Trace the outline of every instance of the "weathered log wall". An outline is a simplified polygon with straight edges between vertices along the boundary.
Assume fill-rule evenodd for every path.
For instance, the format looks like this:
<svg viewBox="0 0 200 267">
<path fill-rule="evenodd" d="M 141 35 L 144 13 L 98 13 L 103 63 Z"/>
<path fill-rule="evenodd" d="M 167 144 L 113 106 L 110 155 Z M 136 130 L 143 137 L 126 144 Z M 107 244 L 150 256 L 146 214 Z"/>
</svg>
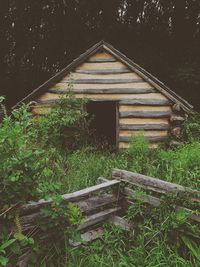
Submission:
<svg viewBox="0 0 200 267">
<path fill-rule="evenodd" d="M 170 100 L 128 67 L 110 54 L 106 52 L 99 52 L 94 55 L 57 83 L 51 86 L 47 92 L 46 92 L 37 99 L 38 103 L 32 110 L 33 114 L 37 115 L 42 114 L 48 114 L 51 110 L 52 105 L 55 105 L 61 94 L 67 94 L 70 90 L 74 90 L 76 98 L 81 98 L 85 97 L 95 101 L 115 101 L 119 103 L 118 118 L 119 129 L 116 129 L 119 148 L 128 148 L 130 137 L 137 135 L 139 131 L 144 131 L 145 134 L 151 142 L 151 146 L 156 147 L 160 142 L 164 141 L 164 136 L 168 136 L 168 132 L 177 135 L 179 131 L 175 122 L 180 121 L 180 118 L 172 114 L 180 113 L 180 107 L 176 105 L 172 111 L 172 104 Z"/>
</svg>

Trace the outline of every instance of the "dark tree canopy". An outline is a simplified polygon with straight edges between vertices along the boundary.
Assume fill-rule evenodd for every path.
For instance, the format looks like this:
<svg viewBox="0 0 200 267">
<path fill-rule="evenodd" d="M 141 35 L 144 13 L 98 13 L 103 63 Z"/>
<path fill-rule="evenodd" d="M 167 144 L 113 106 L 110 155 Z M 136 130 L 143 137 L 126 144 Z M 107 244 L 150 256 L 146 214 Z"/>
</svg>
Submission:
<svg viewBox="0 0 200 267">
<path fill-rule="evenodd" d="M 72 60 L 92 45 L 102 39 L 110 43 L 153 74 L 194 105 L 196 109 L 200 110 L 199 100 L 200 86 L 200 0 L 94 0 L 42 0 L 8 0 L 0 2 L 0 73 L 1 89 L 0 94 L 6 96 L 8 105 L 11 106 L 32 90 L 65 66 Z"/>
</svg>

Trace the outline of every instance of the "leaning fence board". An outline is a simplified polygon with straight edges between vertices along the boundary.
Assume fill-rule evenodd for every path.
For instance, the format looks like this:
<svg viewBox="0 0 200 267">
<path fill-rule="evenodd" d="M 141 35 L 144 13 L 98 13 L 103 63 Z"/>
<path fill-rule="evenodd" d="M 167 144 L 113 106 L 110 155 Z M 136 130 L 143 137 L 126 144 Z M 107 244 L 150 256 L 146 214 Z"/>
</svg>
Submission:
<svg viewBox="0 0 200 267">
<path fill-rule="evenodd" d="M 100 227 L 92 230 L 90 230 L 80 235 L 80 237 L 81 241 L 71 240 L 69 240 L 69 244 L 75 247 L 85 243 L 86 242 L 90 242 L 99 238 L 103 235 L 104 229 Z"/>
<path fill-rule="evenodd" d="M 86 218 L 85 219 L 84 223 L 78 226 L 77 230 L 81 231 L 82 230 L 87 228 L 91 226 L 99 223 L 106 220 L 108 218 L 112 215 L 121 210 L 121 207 L 114 207 L 116 208 L 112 208 L 104 210 L 95 214 L 91 215 Z"/>
<path fill-rule="evenodd" d="M 109 219 L 109 222 L 114 224 L 116 226 L 124 230 L 125 231 L 130 231 L 132 227 L 131 224 L 130 224 L 123 218 L 119 216 L 115 215 L 113 216 Z"/>
<path fill-rule="evenodd" d="M 148 189 L 158 192 L 166 193 L 167 192 L 174 191 L 178 191 L 194 193 L 198 193 L 198 191 L 176 184 L 175 184 L 162 180 L 152 177 L 147 176 L 140 174 L 124 170 L 117 169 L 113 169 L 112 174 L 112 176 L 114 179 L 118 179 L 125 182 L 128 182 L 135 185 L 140 186 L 146 187 Z"/>
<path fill-rule="evenodd" d="M 62 198 L 64 202 L 68 202 L 77 201 L 83 197 L 97 192 L 103 190 L 107 189 L 120 184 L 120 181 L 118 180 L 111 180 L 104 183 L 92 186 L 75 192 L 62 195 Z M 47 200 L 41 199 L 40 201 L 36 202 L 31 202 L 23 207 L 22 206 L 22 211 L 39 209 L 40 208 L 44 206 L 52 203 L 52 199 Z"/>
<path fill-rule="evenodd" d="M 135 199 L 141 201 L 145 203 L 147 203 L 155 207 L 157 207 L 161 204 L 161 200 L 159 198 L 149 195 L 143 194 L 145 195 L 140 195 L 138 196 L 137 192 L 127 187 L 125 187 L 124 190 L 124 194 L 131 198 L 131 199 Z M 194 221 L 196 222 L 200 222 L 200 214 L 195 214 L 195 212 L 194 211 L 184 207 L 177 206 L 176 209 L 177 210 L 184 210 L 189 213 L 189 218 Z M 134 202 L 130 201 L 132 200 L 127 200 L 127 203 L 131 205 L 134 205 Z"/>
</svg>

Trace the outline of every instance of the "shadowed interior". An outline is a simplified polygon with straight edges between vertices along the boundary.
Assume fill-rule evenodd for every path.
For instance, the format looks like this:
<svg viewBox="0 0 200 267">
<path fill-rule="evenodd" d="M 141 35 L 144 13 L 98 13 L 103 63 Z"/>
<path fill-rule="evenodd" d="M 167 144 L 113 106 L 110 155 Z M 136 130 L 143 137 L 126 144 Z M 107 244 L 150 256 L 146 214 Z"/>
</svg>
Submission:
<svg viewBox="0 0 200 267">
<path fill-rule="evenodd" d="M 92 135 L 95 141 L 96 141 L 101 144 L 106 143 L 111 146 L 115 146 L 116 144 L 116 102 L 106 101 L 96 101 L 92 102 L 92 101 L 87 104 L 86 109 L 88 113 L 91 120 L 90 129 L 93 133 Z"/>
</svg>

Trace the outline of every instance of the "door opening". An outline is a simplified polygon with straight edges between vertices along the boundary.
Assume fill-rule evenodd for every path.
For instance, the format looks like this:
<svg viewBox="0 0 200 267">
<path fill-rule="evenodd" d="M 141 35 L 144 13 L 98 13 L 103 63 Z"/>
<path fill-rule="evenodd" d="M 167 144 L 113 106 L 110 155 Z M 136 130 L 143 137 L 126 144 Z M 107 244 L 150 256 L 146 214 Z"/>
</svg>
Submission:
<svg viewBox="0 0 200 267">
<path fill-rule="evenodd" d="M 87 113 L 88 113 L 91 120 L 90 127 L 91 132 L 92 130 L 92 135 L 93 139 L 97 145 L 107 145 L 112 147 L 116 147 L 116 143 L 117 115 L 117 104 L 116 102 L 108 101 L 92 101 L 87 104 L 86 109 Z"/>
</svg>

